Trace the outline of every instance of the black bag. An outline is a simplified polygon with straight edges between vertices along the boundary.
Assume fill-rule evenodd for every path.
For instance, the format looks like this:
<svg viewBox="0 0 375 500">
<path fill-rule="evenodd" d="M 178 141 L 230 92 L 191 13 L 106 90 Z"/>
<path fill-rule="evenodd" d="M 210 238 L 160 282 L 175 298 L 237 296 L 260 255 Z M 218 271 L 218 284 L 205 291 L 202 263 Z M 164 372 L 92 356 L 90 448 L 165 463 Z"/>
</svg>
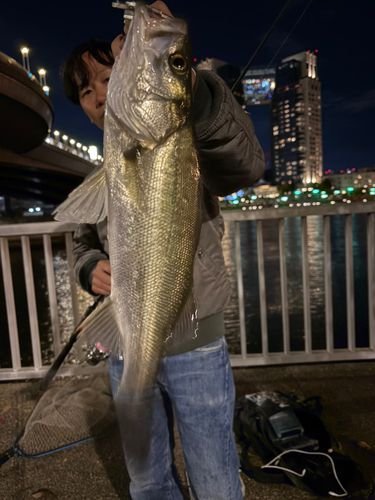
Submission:
<svg viewBox="0 0 375 500">
<path fill-rule="evenodd" d="M 294 485 L 315 495 L 326 497 L 339 497 L 348 498 L 354 495 L 361 495 L 357 498 L 366 499 L 372 490 L 361 467 L 349 457 L 332 450 L 334 441 L 318 415 L 322 409 L 319 398 L 311 398 L 299 403 L 297 398 L 277 392 L 260 392 L 251 394 L 237 400 L 235 408 L 234 429 L 237 440 L 242 447 L 241 460 L 242 470 L 251 478 L 264 483 L 285 483 Z M 254 464 L 254 460 L 250 460 L 249 452 L 255 453 L 261 464 Z"/>
</svg>

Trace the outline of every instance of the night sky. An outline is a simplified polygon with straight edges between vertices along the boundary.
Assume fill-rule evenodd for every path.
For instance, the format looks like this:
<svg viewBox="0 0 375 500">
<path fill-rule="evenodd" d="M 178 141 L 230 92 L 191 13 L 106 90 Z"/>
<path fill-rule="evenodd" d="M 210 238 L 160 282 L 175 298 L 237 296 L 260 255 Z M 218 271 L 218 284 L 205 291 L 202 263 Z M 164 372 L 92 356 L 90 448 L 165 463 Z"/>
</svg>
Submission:
<svg viewBox="0 0 375 500">
<path fill-rule="evenodd" d="M 309 8 L 275 59 L 275 65 L 283 58 L 304 50 L 318 50 L 318 73 L 322 85 L 324 170 L 331 169 L 335 171 L 354 167 L 359 168 L 375 166 L 375 121 L 373 116 L 375 109 L 373 20 L 367 0 L 314 0 Z M 38 0 L 3 0 L 0 12 L 0 50 L 22 63 L 20 46 L 29 46 L 31 71 L 38 77 L 37 69 L 44 67 L 47 71 L 47 84 L 51 87 L 50 95 L 55 111 L 53 128 L 86 145 L 95 144 L 101 148 L 102 132 L 92 125 L 79 108 L 68 101 L 64 95 L 59 75 L 59 69 L 67 53 L 76 45 L 92 37 L 111 40 L 122 31 L 122 11 L 112 8 L 111 1 L 66 0 L 62 2 Z M 241 0 L 226 3 L 207 0 L 170 0 L 167 4 L 175 16 L 186 20 L 189 27 L 194 57 L 200 60 L 210 56 L 241 67 L 245 65 L 284 4 L 286 0 L 271 0 L 267 1 Z M 310 0 L 296 0 L 272 36 L 254 62 L 253 67 L 267 66 L 308 4 Z M 265 152 L 270 150 L 269 106 L 258 106 L 250 109 L 258 137 Z"/>
</svg>

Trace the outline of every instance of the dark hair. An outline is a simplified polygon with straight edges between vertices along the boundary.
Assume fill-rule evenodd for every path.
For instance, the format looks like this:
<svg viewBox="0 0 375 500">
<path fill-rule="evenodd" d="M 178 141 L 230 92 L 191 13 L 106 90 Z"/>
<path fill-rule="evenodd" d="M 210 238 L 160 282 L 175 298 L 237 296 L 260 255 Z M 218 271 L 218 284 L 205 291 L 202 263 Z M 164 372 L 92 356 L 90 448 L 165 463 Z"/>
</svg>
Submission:
<svg viewBox="0 0 375 500">
<path fill-rule="evenodd" d="M 79 91 L 89 84 L 90 72 L 86 64 L 82 59 L 82 55 L 87 51 L 98 62 L 106 66 L 112 66 L 114 63 L 114 58 L 111 49 L 111 43 L 109 42 L 97 39 L 91 39 L 75 47 L 65 60 L 61 68 L 60 72 L 63 82 L 64 91 L 66 95 L 74 104 L 79 105 Z M 77 84 L 77 77 L 80 82 L 80 85 Z"/>
</svg>

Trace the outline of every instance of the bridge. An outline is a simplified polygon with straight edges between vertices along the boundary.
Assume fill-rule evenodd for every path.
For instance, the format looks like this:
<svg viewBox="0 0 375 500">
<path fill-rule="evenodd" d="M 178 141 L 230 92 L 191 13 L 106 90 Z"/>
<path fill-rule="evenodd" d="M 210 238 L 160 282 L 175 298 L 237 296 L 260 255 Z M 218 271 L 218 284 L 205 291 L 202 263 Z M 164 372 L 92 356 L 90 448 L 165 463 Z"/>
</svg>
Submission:
<svg viewBox="0 0 375 500">
<path fill-rule="evenodd" d="M 47 203 L 57 204 L 64 200 L 69 192 L 73 190 L 99 161 L 91 161 L 89 155 L 54 138 L 49 136 L 54 115 L 51 101 L 33 75 L 30 77 L 23 67 L 12 58 L 0 52 L 0 107 L 1 111 L 0 130 L 0 196 L 6 196 L 24 199 L 34 199 Z"/>
</svg>

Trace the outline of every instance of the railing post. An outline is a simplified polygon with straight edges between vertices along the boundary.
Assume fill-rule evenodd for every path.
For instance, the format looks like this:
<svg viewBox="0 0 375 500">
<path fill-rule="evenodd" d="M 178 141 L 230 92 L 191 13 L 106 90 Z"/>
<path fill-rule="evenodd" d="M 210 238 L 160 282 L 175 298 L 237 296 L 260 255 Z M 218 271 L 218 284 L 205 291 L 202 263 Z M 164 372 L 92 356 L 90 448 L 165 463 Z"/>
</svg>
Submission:
<svg viewBox="0 0 375 500">
<path fill-rule="evenodd" d="M 257 243 L 258 265 L 259 285 L 260 307 L 261 328 L 262 344 L 262 351 L 263 355 L 268 355 L 268 339 L 267 316 L 266 291 L 265 278 L 264 258 L 263 239 L 263 234 L 262 221 L 257 220 Z"/>
<path fill-rule="evenodd" d="M 41 348 L 39 330 L 38 315 L 37 311 L 35 291 L 33 271 L 29 236 L 22 236 L 21 238 L 23 259 L 26 290 L 28 309 L 30 329 L 32 346 L 34 367 L 38 371 L 42 366 Z"/>
<path fill-rule="evenodd" d="M 285 219 L 279 219 L 279 249 L 280 269 L 281 291 L 282 313 L 283 333 L 284 353 L 289 355 L 290 351 L 290 331 L 289 320 L 288 301 L 287 278 L 286 256 L 285 245 Z"/>
<path fill-rule="evenodd" d="M 367 214 L 367 250 L 368 272 L 368 297 L 369 305 L 368 303 L 369 311 L 369 345 L 370 349 L 375 350 L 375 278 L 374 274 L 375 264 L 375 213 Z"/>
<path fill-rule="evenodd" d="M 308 253 L 308 245 L 307 222 L 307 217 L 301 217 L 301 236 L 302 264 L 303 286 L 304 308 L 304 317 L 305 339 L 305 352 L 309 355 L 312 351 L 312 342 L 311 321 L 310 298 L 310 283 L 309 276 Z"/>
<path fill-rule="evenodd" d="M 247 348 L 246 333 L 245 310 L 244 300 L 243 279 L 242 271 L 241 250 L 241 246 L 239 226 L 239 222 L 237 220 L 235 223 L 235 242 L 236 258 L 237 278 L 238 296 L 239 306 L 240 328 L 241 352 L 242 358 L 245 359 L 247 358 Z"/>
<path fill-rule="evenodd" d="M 324 250 L 324 272 L 325 294 L 325 313 L 326 335 L 326 349 L 328 353 L 332 353 L 334 349 L 333 334 L 333 312 L 332 289 L 332 263 L 330 227 L 330 216 L 323 216 Z"/>
<path fill-rule="evenodd" d="M 345 216 L 345 249 L 346 271 L 346 286 L 347 308 L 347 319 L 348 341 L 348 349 L 353 352 L 355 348 L 355 314 L 354 291 L 354 277 L 353 254 L 353 244 L 352 221 L 352 214 L 350 214 Z"/>
<path fill-rule="evenodd" d="M 1 257 L 4 288 L 7 313 L 9 335 L 11 351 L 12 365 L 13 371 L 18 371 L 21 367 L 21 361 L 19 343 L 17 320 L 16 314 L 11 266 L 9 251 L 8 240 L 5 238 L 0 238 Z"/>
</svg>

